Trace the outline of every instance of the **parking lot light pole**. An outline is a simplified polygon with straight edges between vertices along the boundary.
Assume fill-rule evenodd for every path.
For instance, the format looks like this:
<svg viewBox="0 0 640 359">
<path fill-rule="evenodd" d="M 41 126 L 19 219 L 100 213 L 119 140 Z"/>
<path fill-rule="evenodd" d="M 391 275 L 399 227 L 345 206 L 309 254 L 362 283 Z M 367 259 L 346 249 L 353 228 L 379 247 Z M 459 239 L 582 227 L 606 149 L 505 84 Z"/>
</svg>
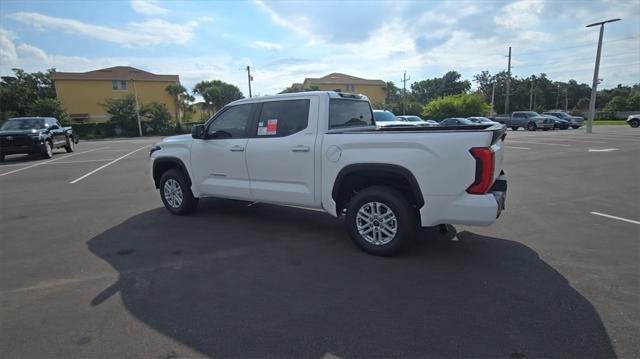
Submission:
<svg viewBox="0 0 640 359">
<path fill-rule="evenodd" d="M 133 85 L 134 89 L 134 93 L 136 109 L 136 114 L 138 125 L 139 132 L 139 136 L 142 137 L 143 135 L 142 131 L 140 118 L 139 111 L 139 106 L 138 99 L 137 90 L 135 82 L 133 78 L 131 78 L 131 81 Z"/>
<path fill-rule="evenodd" d="M 590 100 L 588 118 L 587 129 L 586 133 L 592 133 L 593 120 L 595 116 L 595 109 L 597 90 L 598 78 L 602 44 L 604 27 L 604 24 L 621 20 L 622 19 L 616 18 L 617 19 L 612 19 L 601 22 L 589 24 L 585 27 L 591 27 L 595 26 L 600 25 L 599 39 L 597 49 L 596 59 Z"/>
</svg>

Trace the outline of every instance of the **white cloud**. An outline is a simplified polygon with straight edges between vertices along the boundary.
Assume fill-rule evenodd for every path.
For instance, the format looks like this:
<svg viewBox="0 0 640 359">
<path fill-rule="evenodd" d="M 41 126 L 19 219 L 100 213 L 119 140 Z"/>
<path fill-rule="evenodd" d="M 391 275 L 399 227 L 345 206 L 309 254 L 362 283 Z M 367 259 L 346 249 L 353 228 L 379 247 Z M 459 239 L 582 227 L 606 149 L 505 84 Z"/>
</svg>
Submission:
<svg viewBox="0 0 640 359">
<path fill-rule="evenodd" d="M 162 7 L 158 6 L 156 0 L 131 0 L 131 7 L 137 12 L 146 15 L 159 15 L 164 14 L 168 12 L 168 10 Z"/>
<path fill-rule="evenodd" d="M 41 49 L 37 47 L 26 44 L 20 44 L 17 48 L 17 55 L 21 58 L 28 58 L 45 63 L 49 61 L 47 54 Z"/>
<path fill-rule="evenodd" d="M 14 44 L 12 40 L 15 38 L 15 34 L 11 31 L 0 28 L 0 65 L 9 64 L 13 64 L 17 62 L 17 52 Z"/>
<path fill-rule="evenodd" d="M 156 19 L 152 19 L 139 23 L 130 23 L 126 26 L 130 29 L 118 29 L 105 26 L 91 24 L 72 19 L 55 17 L 31 12 L 19 12 L 9 15 L 13 19 L 38 28 L 44 28 L 58 30 L 73 34 L 83 35 L 100 40 L 114 43 L 130 47 L 145 46 L 164 44 L 185 44 L 193 38 L 193 30 L 198 25 L 197 21 L 193 20 L 183 24 L 178 24 L 170 23 L 164 20 Z"/>
<path fill-rule="evenodd" d="M 514 29 L 521 29 L 534 27 L 540 23 L 540 16 L 544 9 L 544 3 L 540 0 L 523 0 L 511 3 L 505 6 L 501 9 L 497 11 L 494 17 L 494 22 L 507 28 Z"/>
<path fill-rule="evenodd" d="M 270 42 L 257 40 L 259 41 L 254 41 L 250 46 L 254 48 L 260 48 L 265 49 L 271 51 L 276 51 L 282 49 L 283 47 L 282 45 Z"/>
</svg>

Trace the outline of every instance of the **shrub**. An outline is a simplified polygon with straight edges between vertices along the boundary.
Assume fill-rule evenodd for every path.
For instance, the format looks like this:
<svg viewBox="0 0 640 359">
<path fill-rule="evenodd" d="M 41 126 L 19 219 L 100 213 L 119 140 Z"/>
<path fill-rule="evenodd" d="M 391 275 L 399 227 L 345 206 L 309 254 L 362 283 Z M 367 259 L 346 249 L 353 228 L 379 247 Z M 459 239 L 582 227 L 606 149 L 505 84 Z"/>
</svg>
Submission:
<svg viewBox="0 0 640 359">
<path fill-rule="evenodd" d="M 424 106 L 422 112 L 422 117 L 426 119 L 443 119 L 449 117 L 460 117 L 481 116 L 488 115 L 490 111 L 490 107 L 485 101 L 482 95 L 476 94 L 459 94 L 457 95 L 446 96 L 433 100 Z"/>
</svg>

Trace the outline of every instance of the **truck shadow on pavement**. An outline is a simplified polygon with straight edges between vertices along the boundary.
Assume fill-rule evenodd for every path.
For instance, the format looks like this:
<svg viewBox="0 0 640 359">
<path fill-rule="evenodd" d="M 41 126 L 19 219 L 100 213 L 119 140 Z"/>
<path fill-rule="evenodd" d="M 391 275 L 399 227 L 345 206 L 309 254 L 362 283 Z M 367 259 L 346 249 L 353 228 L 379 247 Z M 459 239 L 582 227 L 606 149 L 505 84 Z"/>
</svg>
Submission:
<svg viewBox="0 0 640 359">
<path fill-rule="evenodd" d="M 515 241 L 482 236 L 466 231 L 457 234 L 458 242 L 432 228 L 425 229 L 408 249 L 392 259 L 366 255 L 352 244 L 340 220 L 322 213 L 277 206 L 220 200 L 202 201 L 195 215 L 187 217 L 172 216 L 162 207 L 135 216 L 88 241 L 89 250 L 119 271 L 119 280 L 95 296 L 90 305 L 98 306 L 117 293 L 132 315 L 153 329 L 204 354 L 219 357 L 321 357 L 328 353 L 341 357 L 495 357 L 506 358 L 543 357 L 615 357 L 610 340 L 594 307 L 569 284 L 565 278 L 539 258 L 536 252 Z"/>
</svg>

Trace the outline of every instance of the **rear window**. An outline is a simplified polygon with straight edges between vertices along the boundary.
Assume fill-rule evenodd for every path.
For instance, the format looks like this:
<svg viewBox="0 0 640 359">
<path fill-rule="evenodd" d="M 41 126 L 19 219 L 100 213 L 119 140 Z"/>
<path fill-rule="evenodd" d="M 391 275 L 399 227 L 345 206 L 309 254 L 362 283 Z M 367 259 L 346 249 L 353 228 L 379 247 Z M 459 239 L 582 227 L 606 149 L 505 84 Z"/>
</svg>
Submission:
<svg viewBox="0 0 640 359">
<path fill-rule="evenodd" d="M 329 129 L 374 125 L 373 115 L 368 101 L 337 99 L 331 99 L 329 106 Z"/>
</svg>

